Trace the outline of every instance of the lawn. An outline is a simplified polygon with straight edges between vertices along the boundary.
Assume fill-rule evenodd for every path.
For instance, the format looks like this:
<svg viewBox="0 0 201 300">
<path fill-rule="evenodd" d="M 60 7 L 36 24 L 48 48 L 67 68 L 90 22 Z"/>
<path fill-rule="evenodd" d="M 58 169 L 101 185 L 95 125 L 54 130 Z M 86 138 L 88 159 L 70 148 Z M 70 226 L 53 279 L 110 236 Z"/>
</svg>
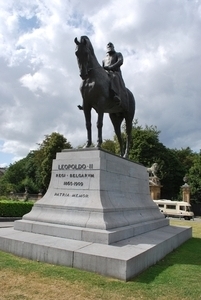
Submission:
<svg viewBox="0 0 201 300">
<path fill-rule="evenodd" d="M 162 260 L 129 282 L 123 282 L 118 280 L 79 270 L 37 262 L 30 261 L 25 259 L 16 257 L 10 254 L 0 252 L 0 300 L 21 300 L 25 299 L 42 300 L 91 299 L 117 300 L 122 299 L 148 299 L 153 300 L 192 299 L 201 300 L 201 221 L 193 221 L 171 220 L 171 225 L 186 226 L 193 226 L 193 238 L 189 240 Z"/>
</svg>

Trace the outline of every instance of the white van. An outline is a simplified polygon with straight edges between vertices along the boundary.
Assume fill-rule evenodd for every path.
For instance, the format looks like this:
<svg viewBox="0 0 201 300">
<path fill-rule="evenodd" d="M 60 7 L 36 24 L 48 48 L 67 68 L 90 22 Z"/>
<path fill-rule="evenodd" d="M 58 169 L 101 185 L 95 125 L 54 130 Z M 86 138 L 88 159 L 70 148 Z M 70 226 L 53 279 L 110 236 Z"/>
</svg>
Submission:
<svg viewBox="0 0 201 300">
<path fill-rule="evenodd" d="M 175 217 L 184 218 L 185 220 L 189 220 L 194 219 L 194 214 L 191 210 L 191 206 L 188 202 L 178 201 L 174 201 L 163 199 L 159 200 L 153 200 L 158 206 L 161 212 L 162 213 L 163 213 L 165 217 Z"/>
</svg>

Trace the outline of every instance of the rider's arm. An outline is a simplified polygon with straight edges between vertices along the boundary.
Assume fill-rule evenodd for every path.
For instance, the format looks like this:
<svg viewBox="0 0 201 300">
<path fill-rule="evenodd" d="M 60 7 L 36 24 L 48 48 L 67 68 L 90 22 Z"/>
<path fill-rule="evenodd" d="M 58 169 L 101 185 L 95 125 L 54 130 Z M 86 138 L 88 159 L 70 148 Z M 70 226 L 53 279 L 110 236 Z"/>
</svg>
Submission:
<svg viewBox="0 0 201 300">
<path fill-rule="evenodd" d="M 109 66 L 105 66 L 105 60 L 103 60 L 102 63 L 102 67 L 107 71 L 111 70 L 110 69 L 110 67 Z"/>
<path fill-rule="evenodd" d="M 117 53 L 116 51 L 117 57 L 117 61 L 113 64 L 109 66 L 109 69 L 113 71 L 119 71 L 120 68 L 123 63 L 123 55 L 121 53 Z"/>
</svg>

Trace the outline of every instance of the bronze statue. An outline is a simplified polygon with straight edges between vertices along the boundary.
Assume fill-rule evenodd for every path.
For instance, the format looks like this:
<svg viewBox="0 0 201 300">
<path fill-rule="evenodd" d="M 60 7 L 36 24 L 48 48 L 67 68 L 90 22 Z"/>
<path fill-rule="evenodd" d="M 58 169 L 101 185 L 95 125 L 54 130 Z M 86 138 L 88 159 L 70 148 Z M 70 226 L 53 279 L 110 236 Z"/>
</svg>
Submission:
<svg viewBox="0 0 201 300">
<path fill-rule="evenodd" d="M 101 147 L 102 141 L 102 135 L 103 117 L 104 113 L 109 113 L 110 118 L 112 123 L 120 145 L 121 156 L 128 157 L 131 138 L 132 124 L 135 111 L 135 100 L 133 95 L 127 88 L 125 89 L 127 102 L 128 104 L 126 108 L 122 100 L 125 98 L 118 99 L 119 95 L 123 94 L 120 87 L 118 91 L 113 89 L 114 83 L 111 84 L 110 77 L 107 72 L 99 63 L 96 58 L 92 44 L 87 36 L 82 36 L 79 41 L 75 37 L 74 41 L 76 45 L 75 53 L 77 57 L 78 65 L 82 82 L 80 88 L 83 100 L 82 106 L 77 106 L 81 109 L 83 109 L 85 117 L 87 133 L 87 142 L 85 147 L 90 147 L 92 144 L 91 121 L 91 110 L 92 108 L 97 112 L 98 116 L 97 124 L 98 134 L 97 147 Z M 123 144 L 121 134 L 121 125 L 124 118 L 126 123 L 126 132 L 127 136 L 126 143 L 126 149 L 123 149 Z M 105 61 L 105 67 L 112 67 L 112 65 L 106 65 Z M 111 89 L 115 93 L 111 96 Z M 119 101 L 115 100 L 121 100 L 121 105 L 119 105 Z M 111 62 L 115 61 L 111 57 Z"/>
</svg>

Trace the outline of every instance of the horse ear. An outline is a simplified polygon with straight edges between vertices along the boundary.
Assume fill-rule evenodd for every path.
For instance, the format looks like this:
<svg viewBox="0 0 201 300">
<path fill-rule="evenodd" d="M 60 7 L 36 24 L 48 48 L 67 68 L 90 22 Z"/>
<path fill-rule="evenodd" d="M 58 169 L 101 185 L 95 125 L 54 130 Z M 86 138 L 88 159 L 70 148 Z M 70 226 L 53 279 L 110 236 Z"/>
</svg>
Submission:
<svg viewBox="0 0 201 300">
<path fill-rule="evenodd" d="M 88 44 L 87 43 L 87 41 L 84 37 L 83 41 L 84 39 L 84 45 Z"/>
<path fill-rule="evenodd" d="M 75 44 L 78 45 L 81 43 L 77 40 L 77 36 L 74 40 Z"/>
</svg>

